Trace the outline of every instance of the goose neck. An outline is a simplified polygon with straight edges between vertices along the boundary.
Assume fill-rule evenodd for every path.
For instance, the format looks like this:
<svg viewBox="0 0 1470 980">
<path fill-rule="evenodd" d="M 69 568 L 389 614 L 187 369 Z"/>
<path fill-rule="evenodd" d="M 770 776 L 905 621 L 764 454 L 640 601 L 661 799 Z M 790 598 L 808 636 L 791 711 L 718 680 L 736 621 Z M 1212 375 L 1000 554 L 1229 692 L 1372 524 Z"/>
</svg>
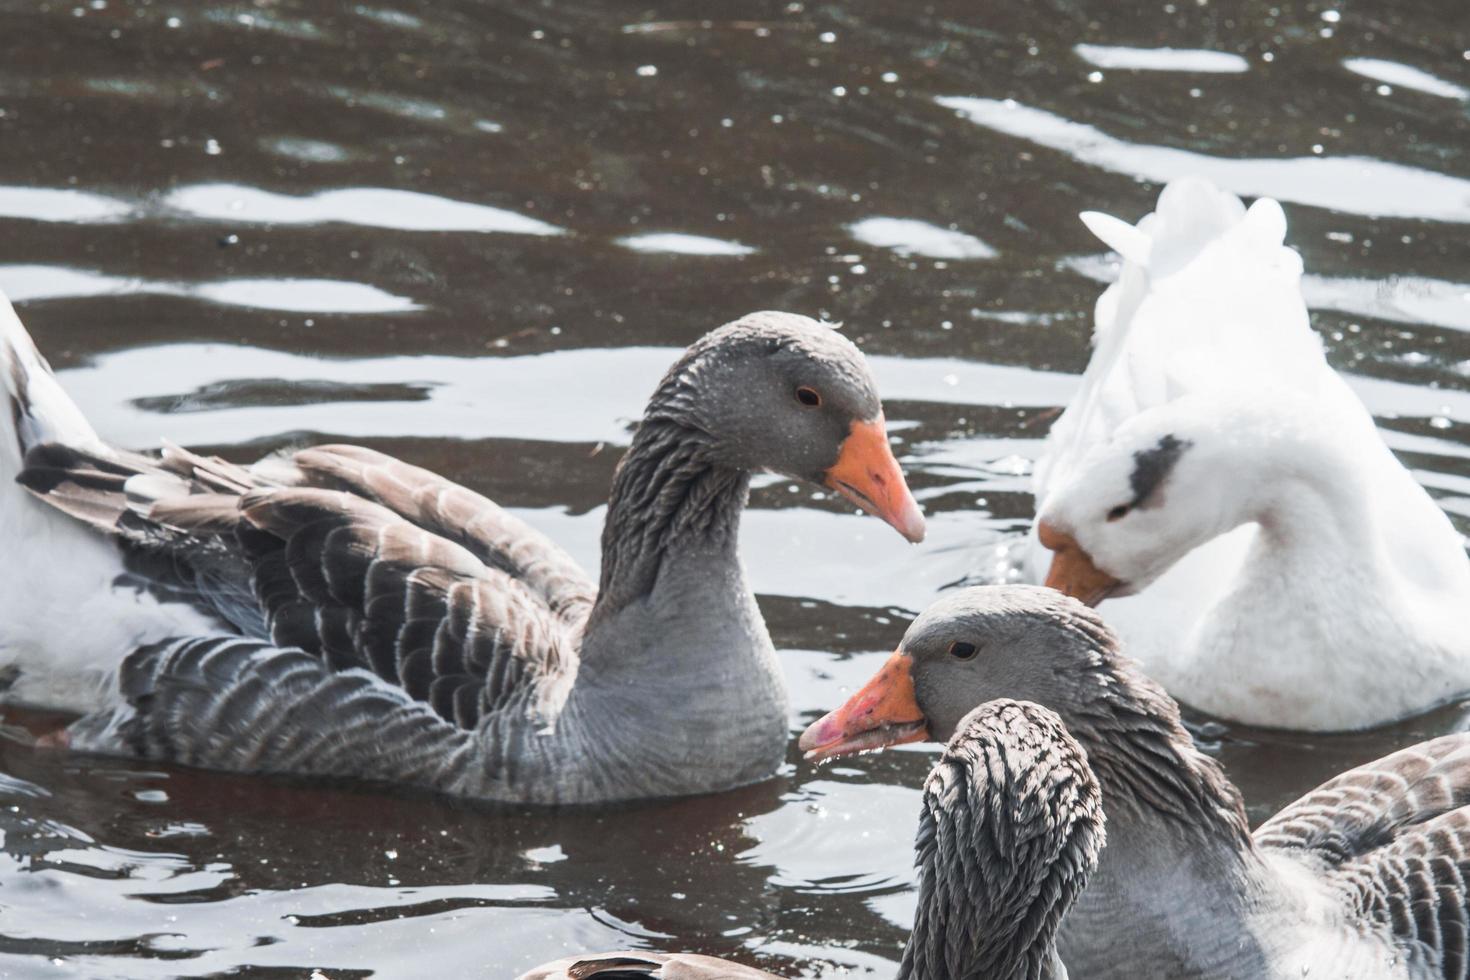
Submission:
<svg viewBox="0 0 1470 980">
<path fill-rule="evenodd" d="M 649 597 L 659 588 L 662 572 L 672 559 L 719 566 L 737 564 L 736 549 L 740 519 L 748 496 L 749 474 L 718 462 L 711 437 L 699 429 L 662 418 L 650 418 L 640 427 L 614 478 L 602 539 L 601 579 L 598 597 L 589 621 L 589 630 L 634 602 Z"/>
</svg>

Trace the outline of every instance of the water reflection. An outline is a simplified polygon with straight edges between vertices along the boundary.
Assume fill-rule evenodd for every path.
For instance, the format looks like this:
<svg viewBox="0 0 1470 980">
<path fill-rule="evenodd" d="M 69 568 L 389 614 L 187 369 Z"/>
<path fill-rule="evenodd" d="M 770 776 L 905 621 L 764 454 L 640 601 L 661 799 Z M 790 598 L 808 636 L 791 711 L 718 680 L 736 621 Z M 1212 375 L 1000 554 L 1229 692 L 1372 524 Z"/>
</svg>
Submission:
<svg viewBox="0 0 1470 980">
<path fill-rule="evenodd" d="M 1280 159 L 1232 159 L 1170 147 L 1132 143 L 1108 135 L 1098 128 L 1008 100 L 967 97 L 941 97 L 936 101 L 972 122 L 993 131 L 1019 137 L 1064 153 L 1090 165 L 1160 183 L 1190 174 L 1207 177 L 1225 189 L 1248 197 L 1271 196 L 1281 200 L 1358 215 L 1415 218 L 1461 223 L 1470 221 L 1470 180 L 1366 157 L 1295 157 Z"/>
<path fill-rule="evenodd" d="M 953 229 L 941 228 L 920 220 L 885 217 L 869 217 L 850 225 L 848 230 L 857 241 L 875 247 L 888 249 L 901 256 L 920 256 L 949 260 L 988 259 L 998 254 L 996 250 L 975 236 Z"/>
<path fill-rule="evenodd" d="M 1220 51 L 1165 48 L 1144 48 L 1090 44 L 1078 44 L 1072 49 L 1084 60 L 1100 68 L 1140 71 L 1156 71 L 1233 74 L 1247 71 L 1250 65 L 1241 55 Z"/>
<path fill-rule="evenodd" d="M 354 225 L 412 231 L 463 231 L 544 236 L 564 234 L 563 228 L 497 207 L 459 201 L 417 192 L 379 188 L 355 188 L 323 191 L 303 197 L 281 194 L 235 184 L 204 184 L 179 188 L 162 199 L 166 207 L 194 217 L 218 221 L 295 225 L 340 222 Z"/>
<path fill-rule="evenodd" d="M 674 254 L 700 256 L 740 256 L 753 254 L 756 249 L 739 243 L 702 236 L 680 233 L 646 233 L 619 239 L 617 244 L 638 252 Z"/>
<path fill-rule="evenodd" d="M 1342 65 L 1348 70 L 1364 77 L 1391 85 L 1449 99 L 1463 100 L 1470 99 L 1470 88 L 1446 81 L 1421 69 L 1387 60 L 1361 57 L 1345 59 Z"/>
<path fill-rule="evenodd" d="M 12 302 L 139 293 L 192 298 L 216 304 L 254 309 L 314 313 L 368 314 L 405 313 L 422 309 L 418 303 L 366 284 L 322 279 L 236 279 L 217 282 L 183 283 L 111 276 L 99 272 L 63 267 L 13 264 L 0 266 L 0 288 Z"/>
<path fill-rule="evenodd" d="M 46 222 L 101 222 L 117 220 L 128 215 L 133 209 L 127 203 L 102 195 L 76 190 L 39 187 L 0 186 L 0 217 Z"/>
</svg>

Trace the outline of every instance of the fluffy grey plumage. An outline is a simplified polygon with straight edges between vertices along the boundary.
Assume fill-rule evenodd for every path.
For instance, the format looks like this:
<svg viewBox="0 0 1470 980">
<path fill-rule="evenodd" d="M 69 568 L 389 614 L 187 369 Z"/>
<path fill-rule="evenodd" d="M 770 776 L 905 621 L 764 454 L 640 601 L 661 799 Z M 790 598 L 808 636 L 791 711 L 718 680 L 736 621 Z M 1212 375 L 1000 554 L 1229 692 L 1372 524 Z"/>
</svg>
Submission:
<svg viewBox="0 0 1470 980">
<path fill-rule="evenodd" d="M 1102 798 L 1084 753 L 1053 712 L 1034 704 L 1000 700 L 978 707 L 964 719 L 926 782 L 915 847 L 920 892 L 912 935 L 905 949 L 899 980 L 1053 980 L 1067 976 L 1055 949 L 1056 929 L 1095 868 L 1104 840 Z M 775 980 L 774 975 L 699 955 L 625 952 L 570 958 L 529 971 L 520 980 L 616 980 L 647 977 L 662 980 Z"/>
<path fill-rule="evenodd" d="M 1470 886 L 1470 734 L 1451 735 L 1415 746 L 1341 775 L 1285 809 L 1250 835 L 1237 792 L 1214 761 L 1195 750 L 1171 699 L 1118 652 L 1115 638 L 1092 610 L 1051 590 L 1029 587 L 993 587 L 956 593 L 935 604 L 911 625 L 900 650 L 908 655 L 915 699 L 934 737 L 947 737 L 972 705 L 1000 696 L 1033 700 L 1055 710 L 1083 748 L 1101 787 L 1110 841 L 1099 868 L 1062 927 L 1059 947 L 1071 971 L 1085 977 L 1435 978 L 1465 976 Z M 980 653 L 963 661 L 948 652 L 957 640 L 976 645 Z"/>
<path fill-rule="evenodd" d="M 823 480 L 854 424 L 882 418 L 875 387 L 857 348 L 831 328 L 794 315 L 761 312 L 715 331 L 691 347 L 661 382 L 615 478 L 604 537 L 600 590 L 561 548 L 477 493 L 372 450 L 328 445 L 243 467 L 169 446 L 156 458 L 88 444 L 29 444 L 22 481 L 38 498 L 117 538 L 131 559 L 132 573 L 167 595 L 205 609 L 225 630 L 253 638 L 155 636 L 123 664 L 119 706 L 72 729 L 73 745 L 229 769 L 388 779 L 481 798 L 538 802 L 588 802 L 717 790 L 767 777 L 783 761 L 787 723 L 786 695 L 771 645 L 736 555 L 737 532 L 752 469 L 770 468 L 804 480 Z M 794 396 L 800 385 L 821 391 L 815 408 Z"/>
</svg>

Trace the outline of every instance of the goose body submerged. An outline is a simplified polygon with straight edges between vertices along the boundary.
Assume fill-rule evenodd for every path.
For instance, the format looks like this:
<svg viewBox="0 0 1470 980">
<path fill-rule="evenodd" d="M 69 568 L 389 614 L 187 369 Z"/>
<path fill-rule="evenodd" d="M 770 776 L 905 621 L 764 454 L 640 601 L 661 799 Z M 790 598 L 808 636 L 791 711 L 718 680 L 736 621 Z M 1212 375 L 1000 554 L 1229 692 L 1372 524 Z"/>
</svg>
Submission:
<svg viewBox="0 0 1470 980">
<path fill-rule="evenodd" d="M 1334 777 L 1250 832 L 1240 794 L 1215 760 L 1196 750 L 1172 699 L 1119 651 L 1117 637 L 1091 609 L 1052 590 L 1024 585 L 967 589 L 941 599 L 912 622 L 895 654 L 860 692 L 809 728 L 800 741 L 809 758 L 828 758 L 902 742 L 948 738 L 975 705 L 999 698 L 1033 701 L 1054 711 L 1082 749 L 1099 786 L 1109 839 L 1096 871 L 1061 925 L 1058 949 L 1073 975 L 1098 978 L 1154 977 L 1370 980 L 1424 980 L 1465 976 L 1470 950 L 1470 734 L 1458 733 L 1421 743 Z"/>
<path fill-rule="evenodd" d="M 904 950 L 898 980 L 1064 980 L 1069 975 L 1055 945 L 1056 929 L 1095 868 L 1106 836 L 1098 786 L 1081 749 L 1053 712 L 1034 704 L 1001 699 L 981 705 L 961 721 L 926 782 L 915 845 L 915 863 L 919 873 L 919 895 L 913 930 Z M 626 952 L 568 958 L 525 973 L 520 980 L 610 980 L 645 977 L 651 980 L 779 980 L 775 975 L 706 956 Z"/>
<path fill-rule="evenodd" d="M 217 768 L 381 780 L 477 798 L 545 803 L 602 801 L 718 790 L 768 777 L 784 760 L 788 719 L 784 681 L 735 548 L 751 471 L 767 468 L 830 487 L 917 541 L 924 523 L 888 446 L 877 389 L 858 349 L 832 328 L 792 314 L 759 312 L 716 330 L 691 347 L 662 379 L 615 477 L 605 526 L 600 584 L 594 582 L 558 545 L 477 493 L 372 449 L 325 445 L 239 466 L 169 445 L 156 456 L 106 446 L 66 396 L 7 303 L 0 297 L 0 366 L 9 402 L 0 425 L 1 531 L 12 548 L 0 592 L 18 605 L 0 624 L 0 673 L 12 701 L 90 713 L 60 736 L 71 747 Z"/>
<path fill-rule="evenodd" d="M 1185 178 L 1165 187 L 1155 212 L 1133 226 L 1102 214 L 1084 214 L 1084 221 L 1124 259 L 1120 277 L 1097 302 L 1094 352 L 1078 392 L 1050 433 L 1035 475 L 1038 540 L 1034 577 L 1092 604 L 1100 603 L 1147 671 L 1179 700 L 1222 718 L 1267 726 L 1314 730 L 1357 729 L 1421 712 L 1470 689 L 1470 560 L 1450 520 L 1385 445 L 1362 401 L 1327 363 L 1301 297 L 1301 257 L 1284 245 L 1285 217 L 1276 201 L 1262 198 L 1249 207 L 1202 180 Z"/>
</svg>

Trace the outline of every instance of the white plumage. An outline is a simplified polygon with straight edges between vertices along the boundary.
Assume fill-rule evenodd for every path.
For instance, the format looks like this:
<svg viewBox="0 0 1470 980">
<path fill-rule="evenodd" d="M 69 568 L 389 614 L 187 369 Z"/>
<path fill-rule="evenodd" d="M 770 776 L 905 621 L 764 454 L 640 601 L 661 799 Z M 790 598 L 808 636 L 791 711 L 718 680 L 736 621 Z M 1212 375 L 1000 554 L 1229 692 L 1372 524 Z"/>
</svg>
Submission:
<svg viewBox="0 0 1470 980">
<path fill-rule="evenodd" d="M 1263 198 L 1246 210 L 1237 198 L 1200 179 L 1182 179 L 1165 187 L 1155 212 L 1133 226 L 1106 215 L 1087 213 L 1082 220 L 1124 258 L 1121 276 L 1096 303 L 1095 350 L 1077 395 L 1053 428 L 1035 475 L 1038 517 L 1077 540 L 1098 569 L 1125 583 L 1100 609 L 1125 637 L 1130 652 L 1180 700 L 1223 717 L 1257 724 L 1317 730 L 1362 727 L 1420 711 L 1470 688 L 1470 563 L 1450 522 L 1385 445 L 1361 400 L 1327 363 L 1301 297 L 1301 258 L 1283 243 L 1287 226 L 1279 204 Z M 1108 515 L 1135 495 L 1137 459 L 1167 436 L 1187 444 L 1155 493 L 1120 517 Z M 1044 579 L 1051 556 L 1037 545 L 1031 557 L 1036 580 Z"/>
</svg>

